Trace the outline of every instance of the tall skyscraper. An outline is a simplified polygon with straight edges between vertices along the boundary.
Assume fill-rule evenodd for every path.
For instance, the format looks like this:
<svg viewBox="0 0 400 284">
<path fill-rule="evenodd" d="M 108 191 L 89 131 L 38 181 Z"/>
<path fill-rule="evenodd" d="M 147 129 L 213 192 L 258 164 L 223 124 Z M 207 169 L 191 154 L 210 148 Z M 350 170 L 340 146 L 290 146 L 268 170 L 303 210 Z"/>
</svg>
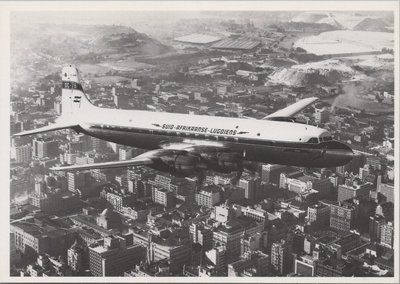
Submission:
<svg viewBox="0 0 400 284">
<path fill-rule="evenodd" d="M 132 156 L 133 152 L 131 148 L 126 147 L 122 147 L 120 148 L 119 149 L 119 160 L 128 160 L 132 158 Z"/>
<path fill-rule="evenodd" d="M 68 185 L 68 190 L 72 192 L 76 192 L 77 190 L 78 189 L 82 191 L 84 191 L 86 186 L 88 185 L 87 183 L 89 174 L 85 172 L 68 172 L 67 175 L 68 181 L 67 179 Z"/>
<path fill-rule="evenodd" d="M 394 234 L 394 227 L 392 222 L 388 222 L 388 223 L 383 225 L 381 228 L 381 236 L 380 240 L 382 245 L 387 246 L 385 247 L 393 248 Z"/>
<path fill-rule="evenodd" d="M 59 150 L 58 141 L 53 140 L 51 139 L 47 139 L 35 138 L 33 141 L 33 151 L 32 155 L 35 157 L 39 158 L 43 158 L 47 157 L 52 158 L 58 156 Z"/>
<path fill-rule="evenodd" d="M 369 233 L 371 241 L 372 242 L 380 241 L 381 233 L 381 229 L 384 224 L 385 224 L 385 218 L 379 215 L 374 215 L 376 216 L 370 216 L 369 225 Z"/>
<path fill-rule="evenodd" d="M 271 251 L 271 263 L 273 268 L 278 274 L 282 275 L 286 275 L 291 272 L 293 271 L 293 267 L 292 250 L 291 243 L 283 239 L 280 241 L 276 242 L 272 244 Z"/>
<path fill-rule="evenodd" d="M 73 245 L 68 249 L 67 253 L 68 259 L 67 258 L 68 264 L 68 265 L 72 270 L 77 272 L 82 271 L 84 270 L 85 266 L 85 260 L 84 251 L 83 247 L 79 246 L 76 240 Z"/>
<path fill-rule="evenodd" d="M 390 202 L 394 203 L 394 186 L 395 185 L 382 183 L 382 176 L 378 176 L 377 181 L 377 191 L 384 196 L 386 202 Z"/>
<path fill-rule="evenodd" d="M 324 204 L 320 203 L 319 204 L 313 205 L 309 207 L 308 208 L 307 217 L 307 221 L 311 224 L 317 225 L 320 226 L 329 225 L 330 215 L 330 207 Z"/>
<path fill-rule="evenodd" d="M 357 212 L 358 209 L 356 205 L 352 203 L 343 203 L 343 204 L 339 202 L 340 203 L 330 205 L 330 227 L 342 232 L 346 232 L 354 228 L 356 220 Z"/>
<path fill-rule="evenodd" d="M 254 177 L 247 176 L 243 176 L 239 181 L 238 187 L 243 188 L 245 193 L 245 199 L 253 200 L 255 198 L 256 192 L 256 183 L 257 183 Z"/>
</svg>

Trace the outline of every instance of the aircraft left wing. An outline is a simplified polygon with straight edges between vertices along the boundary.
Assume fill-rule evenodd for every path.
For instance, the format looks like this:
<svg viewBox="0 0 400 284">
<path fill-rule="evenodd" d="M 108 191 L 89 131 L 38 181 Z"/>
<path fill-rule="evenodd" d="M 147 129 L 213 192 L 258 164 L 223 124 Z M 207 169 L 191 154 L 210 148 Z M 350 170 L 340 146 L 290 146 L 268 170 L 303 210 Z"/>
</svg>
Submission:
<svg viewBox="0 0 400 284">
<path fill-rule="evenodd" d="M 122 167 L 133 166 L 150 165 L 154 163 L 156 159 L 163 156 L 172 155 L 180 153 L 187 153 L 184 151 L 168 149 L 158 149 L 156 150 L 150 151 L 142 154 L 132 159 L 119 161 L 115 161 L 96 163 L 80 165 L 74 165 L 53 167 L 49 170 L 58 171 L 75 171 L 95 169 L 116 168 Z"/>
<path fill-rule="evenodd" d="M 148 158 L 136 158 L 138 159 L 134 159 L 119 161 L 115 161 L 98 163 L 79 165 L 64 166 L 54 167 L 50 168 L 50 170 L 57 171 L 74 171 L 87 170 L 94 169 L 115 168 L 129 166 L 136 166 L 150 164 L 152 163 L 152 160 Z"/>
<path fill-rule="evenodd" d="M 78 124 L 68 123 L 56 123 L 54 124 L 53 124 L 38 128 L 37 129 L 29 130 L 14 134 L 13 136 L 25 136 L 29 135 L 42 133 L 52 131 L 75 127 L 79 126 Z"/>
<path fill-rule="evenodd" d="M 309 97 L 311 98 L 306 98 L 299 101 L 293 104 L 264 117 L 263 119 L 266 120 L 274 118 L 283 117 L 292 117 L 301 111 L 308 106 L 312 104 L 320 98 L 316 97 Z"/>
</svg>

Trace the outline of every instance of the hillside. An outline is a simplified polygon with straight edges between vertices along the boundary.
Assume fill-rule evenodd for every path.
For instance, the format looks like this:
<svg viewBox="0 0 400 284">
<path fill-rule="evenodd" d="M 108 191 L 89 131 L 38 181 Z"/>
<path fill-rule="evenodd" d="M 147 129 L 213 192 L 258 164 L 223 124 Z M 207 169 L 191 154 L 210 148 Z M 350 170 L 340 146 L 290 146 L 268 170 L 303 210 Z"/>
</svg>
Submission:
<svg viewBox="0 0 400 284">
<path fill-rule="evenodd" d="M 53 25 L 43 24 L 33 24 L 28 27 L 24 25 L 13 25 L 11 33 L 11 70 L 14 72 L 12 78 L 21 81 L 29 80 L 31 75 L 28 69 L 34 69 L 35 76 L 41 76 L 41 72 L 45 75 L 59 70 L 61 66 L 67 63 L 82 64 L 100 64 L 104 62 L 116 62 L 127 57 L 142 56 L 157 56 L 173 50 L 169 47 L 146 35 L 126 26 L 110 25 L 94 25 L 62 24 Z"/>
</svg>

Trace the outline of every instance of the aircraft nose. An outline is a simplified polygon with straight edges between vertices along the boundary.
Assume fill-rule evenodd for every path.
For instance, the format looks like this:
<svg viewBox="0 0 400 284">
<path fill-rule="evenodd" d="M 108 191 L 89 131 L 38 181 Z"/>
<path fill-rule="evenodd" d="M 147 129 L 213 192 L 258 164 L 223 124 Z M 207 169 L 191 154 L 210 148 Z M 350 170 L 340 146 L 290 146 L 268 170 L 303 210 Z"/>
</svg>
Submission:
<svg viewBox="0 0 400 284">
<path fill-rule="evenodd" d="M 346 164 L 350 162 L 351 162 L 354 157 L 354 153 L 352 149 L 347 145 L 343 143 L 336 141 L 330 141 L 332 142 L 327 145 L 327 152 L 326 150 L 327 158 L 330 160 L 337 166 L 345 165 Z"/>
<path fill-rule="evenodd" d="M 348 146 L 344 144 L 344 145 L 346 149 L 344 149 L 342 150 L 342 154 L 344 158 L 344 159 L 346 162 L 347 163 L 351 162 L 355 155 L 355 154 L 352 149 Z"/>
</svg>

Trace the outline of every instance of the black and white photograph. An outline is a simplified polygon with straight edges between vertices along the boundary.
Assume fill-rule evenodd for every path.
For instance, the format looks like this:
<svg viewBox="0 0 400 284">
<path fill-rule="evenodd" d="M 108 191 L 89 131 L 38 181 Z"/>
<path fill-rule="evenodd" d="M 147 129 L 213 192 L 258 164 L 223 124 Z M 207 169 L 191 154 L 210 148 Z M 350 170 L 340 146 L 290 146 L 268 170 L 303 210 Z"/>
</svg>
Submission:
<svg viewBox="0 0 400 284">
<path fill-rule="evenodd" d="M 100 1 L 52 3 L 30 1 L 7 10 L 8 34 L 0 33 L 7 41 L 8 56 L 6 93 L 2 94 L 3 164 L 2 237 L 4 261 L 1 265 L 2 277 L 8 281 L 50 281 L 151 282 L 320 282 L 330 281 L 347 282 L 396 283 L 399 279 L 398 110 L 399 2 L 357 1 L 343 9 L 343 1 L 325 3 L 314 1 L 291 5 L 268 1 L 242 1 L 184 2 L 104 2 Z"/>
</svg>

